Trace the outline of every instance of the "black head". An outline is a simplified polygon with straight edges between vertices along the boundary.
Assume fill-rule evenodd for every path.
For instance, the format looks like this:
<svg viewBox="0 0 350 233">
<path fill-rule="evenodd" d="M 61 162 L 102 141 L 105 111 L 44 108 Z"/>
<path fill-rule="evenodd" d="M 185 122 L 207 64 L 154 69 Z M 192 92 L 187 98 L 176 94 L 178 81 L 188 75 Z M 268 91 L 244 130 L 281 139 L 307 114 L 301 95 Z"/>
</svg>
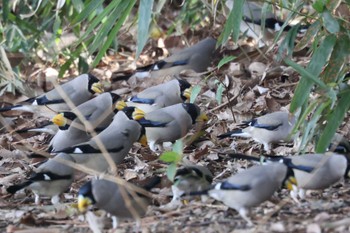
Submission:
<svg viewBox="0 0 350 233">
<path fill-rule="evenodd" d="M 98 78 L 91 74 L 88 74 L 88 89 L 90 93 L 95 94 L 95 93 L 92 89 L 94 88 L 92 88 L 94 83 L 98 83 L 100 80 Z"/>
<path fill-rule="evenodd" d="M 122 109 L 122 110 L 129 119 L 133 119 L 133 116 L 132 115 L 135 110 L 135 107 L 133 107 L 129 106 L 131 107 L 126 107 Z"/>
<path fill-rule="evenodd" d="M 121 96 L 115 93 L 110 93 L 110 94 L 112 98 L 112 103 L 115 104 L 121 97 Z"/>
<path fill-rule="evenodd" d="M 184 94 L 185 90 L 190 88 L 191 86 L 191 84 L 187 82 L 188 81 L 182 79 L 178 79 L 180 89 L 181 97 L 183 100 L 183 101 L 187 100 L 186 96 Z"/>
<path fill-rule="evenodd" d="M 187 89 L 191 87 L 191 84 L 185 80 L 181 79 L 178 79 L 179 84 L 181 92 L 182 92 Z"/>
<path fill-rule="evenodd" d="M 190 103 L 183 103 L 182 105 L 183 107 L 191 117 L 192 121 L 192 124 L 195 124 L 196 122 L 197 117 L 200 115 L 200 109 L 197 105 Z"/>
<path fill-rule="evenodd" d="M 78 116 L 74 113 L 69 111 L 65 112 L 62 112 L 64 117 L 69 120 L 72 121 L 76 119 L 77 117 Z"/>
<path fill-rule="evenodd" d="M 90 181 L 86 183 L 79 189 L 79 191 L 78 195 L 80 196 L 81 194 L 81 196 L 89 198 L 91 200 L 92 204 L 95 204 L 96 201 L 95 201 L 92 191 L 92 182 Z"/>
</svg>

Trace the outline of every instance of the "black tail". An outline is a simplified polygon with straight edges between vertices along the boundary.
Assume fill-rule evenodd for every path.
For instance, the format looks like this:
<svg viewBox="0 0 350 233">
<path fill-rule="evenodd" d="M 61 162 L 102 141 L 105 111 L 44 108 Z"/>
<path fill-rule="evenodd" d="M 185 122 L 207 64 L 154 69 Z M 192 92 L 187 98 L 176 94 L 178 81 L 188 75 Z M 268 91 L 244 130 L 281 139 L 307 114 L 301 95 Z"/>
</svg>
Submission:
<svg viewBox="0 0 350 233">
<path fill-rule="evenodd" d="M 247 155 L 238 153 L 223 153 L 226 154 L 230 157 L 234 159 L 240 159 L 244 160 L 255 161 L 260 162 L 261 160 L 261 158 Z"/>
<path fill-rule="evenodd" d="M 9 193 L 13 194 L 22 189 L 26 187 L 32 183 L 32 181 L 27 181 L 21 184 L 9 186 L 9 187 L 5 190 Z"/>
<path fill-rule="evenodd" d="M 47 126 L 53 125 L 53 122 L 49 121 L 48 121 L 43 124 L 37 127 L 24 128 L 24 129 L 17 130 L 14 132 L 19 133 L 26 133 L 31 131 L 29 130 L 34 130 L 31 132 L 40 133 L 40 131 L 34 131 L 35 129 L 39 129 L 43 128 Z"/>
<path fill-rule="evenodd" d="M 129 74 L 127 75 L 117 76 L 113 78 L 112 79 L 112 83 L 119 81 L 127 80 L 134 74 Z"/>
<path fill-rule="evenodd" d="M 161 177 L 157 176 L 153 177 L 152 177 L 149 182 L 145 185 L 142 187 L 146 190 L 149 191 L 161 182 Z"/>
<path fill-rule="evenodd" d="M 17 107 L 23 106 L 21 105 L 13 105 L 15 106 L 11 106 L 0 108 L 0 112 L 4 112 L 12 110 Z"/>
<path fill-rule="evenodd" d="M 195 191 L 187 193 L 185 193 L 181 196 L 193 196 L 204 195 L 208 195 L 208 193 L 211 189 L 212 188 L 208 189 L 207 189 L 199 191 Z"/>
<path fill-rule="evenodd" d="M 222 139 L 229 137 L 230 137 L 234 134 L 238 134 L 243 133 L 241 129 L 236 129 L 238 130 L 230 131 L 228 132 L 217 136 L 217 138 Z"/>
</svg>

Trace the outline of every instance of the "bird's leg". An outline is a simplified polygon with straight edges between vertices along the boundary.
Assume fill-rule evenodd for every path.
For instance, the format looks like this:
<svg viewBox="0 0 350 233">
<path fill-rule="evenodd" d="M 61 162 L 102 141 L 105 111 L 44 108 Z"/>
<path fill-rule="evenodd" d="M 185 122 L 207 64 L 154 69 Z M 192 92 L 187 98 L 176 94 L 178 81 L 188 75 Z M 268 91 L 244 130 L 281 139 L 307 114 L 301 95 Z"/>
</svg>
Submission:
<svg viewBox="0 0 350 233">
<path fill-rule="evenodd" d="M 293 200 L 297 203 L 300 204 L 300 201 L 298 199 L 298 187 L 294 185 L 292 185 L 292 190 L 290 191 L 290 195 Z"/>
<path fill-rule="evenodd" d="M 118 227 L 118 218 L 115 216 L 111 216 L 112 220 L 112 224 L 114 230 L 115 229 Z"/>
<path fill-rule="evenodd" d="M 40 204 L 40 198 L 39 194 L 35 193 L 34 192 L 35 198 L 35 204 L 38 205 Z"/>
<path fill-rule="evenodd" d="M 263 145 L 264 149 L 268 155 L 269 154 L 271 153 L 269 143 L 264 142 Z"/>
<path fill-rule="evenodd" d="M 51 203 L 55 206 L 59 204 L 60 204 L 60 199 L 59 195 L 54 195 L 51 199 Z"/>
<path fill-rule="evenodd" d="M 157 152 L 157 147 L 155 141 L 150 141 L 149 143 L 148 141 L 149 147 L 153 152 Z"/>
<path fill-rule="evenodd" d="M 254 225 L 251 220 L 247 217 L 247 215 L 249 211 L 245 208 L 240 208 L 238 212 L 239 212 L 240 216 L 248 223 L 248 226 L 252 226 Z"/>
<path fill-rule="evenodd" d="M 171 202 L 179 201 L 181 196 L 184 192 L 180 190 L 174 185 L 171 186 L 171 187 L 173 195 L 172 201 Z"/>
<path fill-rule="evenodd" d="M 299 189 L 299 194 L 298 192 L 300 199 L 304 200 L 306 196 L 305 194 L 305 190 L 303 189 Z"/>
</svg>

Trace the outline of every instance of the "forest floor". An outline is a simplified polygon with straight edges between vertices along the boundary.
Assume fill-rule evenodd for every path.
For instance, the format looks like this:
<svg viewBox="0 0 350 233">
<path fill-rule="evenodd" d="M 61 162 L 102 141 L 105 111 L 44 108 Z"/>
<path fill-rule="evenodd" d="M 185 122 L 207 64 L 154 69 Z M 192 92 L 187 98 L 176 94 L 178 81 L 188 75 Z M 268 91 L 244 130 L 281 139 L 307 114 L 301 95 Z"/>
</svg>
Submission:
<svg viewBox="0 0 350 233">
<path fill-rule="evenodd" d="M 251 227 L 233 210 L 211 199 L 204 202 L 194 199 L 172 210 L 165 210 L 160 208 L 171 200 L 171 184 L 165 176 L 166 164 L 158 160 L 158 156 L 146 148 L 136 145 L 130 152 L 124 163 L 118 166 L 119 176 L 138 185 L 156 174 L 163 175 L 162 184 L 153 190 L 155 201 L 138 227 L 133 220 L 121 221 L 117 232 L 141 231 L 146 232 L 306 232 L 310 233 L 329 232 L 350 232 L 350 181 L 343 181 L 326 190 L 307 192 L 307 200 L 296 203 L 290 198 L 287 190 L 282 190 L 274 195 L 272 199 L 251 210 L 250 215 L 255 225 Z M 184 159 L 193 163 L 206 165 L 214 175 L 214 183 L 223 179 L 252 165 L 250 162 L 233 160 L 224 152 L 231 151 L 258 156 L 264 153 L 262 146 L 248 139 L 236 139 L 218 140 L 217 135 L 237 127 L 239 123 L 245 120 L 284 108 L 287 110 L 300 76 L 292 69 L 274 61 L 276 55 L 275 50 L 253 49 L 245 44 L 238 46 L 228 43 L 217 58 L 214 65 L 224 56 L 235 55 L 236 59 L 219 69 L 214 69 L 206 74 L 198 75 L 187 71 L 181 76 L 194 85 L 199 85 L 202 89 L 195 103 L 197 103 L 210 119 L 204 127 L 205 134 L 184 149 Z M 6 193 L 6 187 L 27 176 L 39 161 L 27 158 L 28 144 L 35 149 L 46 149 L 50 135 L 29 133 L 18 135 L 3 129 L 0 138 L 1 151 L 0 156 L 0 232 L 91 232 L 89 225 L 83 215 L 78 212 L 72 203 L 76 203 L 77 192 L 79 188 L 88 178 L 79 174 L 70 190 L 64 194 L 63 205 L 58 209 L 53 207 L 48 199 L 44 199 L 41 205 L 35 205 L 32 192 L 22 191 L 13 196 Z M 107 90 L 116 90 L 125 97 L 130 96 L 150 86 L 164 82 L 172 78 L 119 81 L 109 84 L 114 72 L 129 69 L 133 55 L 130 51 L 135 49 L 124 47 L 124 51 L 106 56 L 99 66 L 91 72 L 105 82 Z M 16 112 L 11 112 L 6 115 L 14 117 L 14 129 L 32 126 L 43 120 L 34 118 L 31 114 L 20 114 Z M 148 45 L 140 58 L 139 65 L 146 65 L 160 58 L 152 55 L 156 51 L 165 51 L 154 43 Z M 273 146 L 272 153 L 280 155 L 296 154 L 295 148 L 290 143 Z M 166 48 L 178 47 L 181 37 L 170 36 L 164 43 Z M 308 56 L 306 50 L 295 55 L 295 61 L 302 65 L 307 64 Z M 209 32 L 196 35 L 184 35 L 191 44 L 209 35 Z M 24 96 L 6 94 L 0 98 L 4 102 L 15 102 Z M 225 85 L 222 102 L 217 103 L 216 94 L 220 82 Z M 349 131 L 345 122 L 339 132 L 349 139 Z M 100 211 L 105 229 L 110 228 L 110 223 Z M 50 73 L 53 69 L 48 67 L 37 73 Z M 313 152 L 313 146 L 310 144 L 308 151 Z M 47 85 L 44 90 L 51 88 Z M 37 90 L 44 89 L 37 86 Z"/>
</svg>

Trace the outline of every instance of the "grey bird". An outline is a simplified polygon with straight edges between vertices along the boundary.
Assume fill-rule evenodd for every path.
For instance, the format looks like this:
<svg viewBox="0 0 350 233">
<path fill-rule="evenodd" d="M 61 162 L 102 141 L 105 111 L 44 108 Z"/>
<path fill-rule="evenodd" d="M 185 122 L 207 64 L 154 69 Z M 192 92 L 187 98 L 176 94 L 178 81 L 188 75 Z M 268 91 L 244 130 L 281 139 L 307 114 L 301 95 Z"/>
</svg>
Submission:
<svg viewBox="0 0 350 233">
<path fill-rule="evenodd" d="M 213 175 L 207 167 L 199 165 L 189 165 L 178 169 L 175 174 L 174 183 L 172 186 L 173 197 L 173 201 L 177 200 L 186 193 L 190 193 L 192 192 L 205 190 L 209 188 L 211 184 L 213 179 Z"/>
<path fill-rule="evenodd" d="M 184 102 L 190 99 L 191 93 L 192 88 L 190 83 L 185 80 L 179 79 L 175 79 L 170 81 L 148 88 L 143 91 L 132 97 L 126 102 L 122 101 L 118 101 L 118 106 L 116 107 L 120 110 L 127 106 L 133 106 L 138 108 L 147 113 L 155 110 L 176 104 Z"/>
<path fill-rule="evenodd" d="M 132 76 L 136 76 L 138 78 L 143 78 L 151 76 L 152 78 L 163 77 L 169 75 L 175 75 L 179 73 L 184 70 L 192 70 L 196 72 L 205 72 L 210 65 L 214 57 L 216 44 L 216 40 L 210 37 L 207 38 L 198 42 L 198 43 L 186 48 L 179 51 L 166 58 L 155 63 L 147 66 L 138 68 L 134 74 L 120 77 L 117 77 L 116 80 L 128 79 Z"/>
<path fill-rule="evenodd" d="M 106 92 L 80 105 L 74 109 L 70 112 L 64 112 L 60 113 L 52 118 L 52 122 L 59 126 L 60 129 L 52 139 L 50 143 L 49 151 L 52 152 L 59 151 L 68 147 L 70 147 L 76 144 L 88 141 L 91 137 L 90 132 L 93 130 L 98 133 L 104 129 L 111 123 L 116 112 L 117 112 L 115 104 L 120 99 L 119 95 L 112 93 Z M 76 116 L 80 113 L 84 118 L 85 122 L 88 122 L 91 127 L 92 128 L 88 130 L 83 122 Z"/>
<path fill-rule="evenodd" d="M 215 199 L 222 202 L 229 207 L 234 209 L 247 221 L 249 225 L 253 225 L 247 215 L 250 208 L 258 205 L 269 199 L 279 188 L 281 188 L 284 181 L 287 177 L 287 166 L 281 163 L 272 163 L 264 166 L 253 166 L 244 171 L 231 176 L 226 180 L 215 185 L 210 189 L 203 191 L 190 193 L 192 194 L 201 195 L 206 194 Z"/>
<path fill-rule="evenodd" d="M 180 103 L 150 112 L 146 113 L 137 108 L 135 110 L 133 114 L 133 119 L 138 121 L 141 125 L 145 127 L 147 141 L 151 150 L 156 152 L 158 148 L 161 147 L 160 143 L 167 142 L 172 142 L 185 136 L 196 122 L 205 121 L 209 118 L 204 114 L 205 113 L 201 114 L 200 109 L 197 105 L 189 103 Z"/>
<path fill-rule="evenodd" d="M 51 202 L 55 205 L 59 203 L 59 195 L 64 192 L 68 190 L 73 181 L 74 177 L 74 170 L 73 168 L 58 161 L 58 159 L 64 160 L 66 161 L 75 162 L 73 158 L 69 155 L 64 153 L 60 153 L 55 157 L 48 160 L 39 166 L 34 174 L 24 182 L 20 184 L 7 187 L 7 192 L 13 194 L 22 189 L 25 188 L 32 190 L 35 196 L 35 203 L 39 204 L 40 200 L 40 196 L 47 196 L 52 197 Z"/>
<path fill-rule="evenodd" d="M 81 212 L 85 212 L 89 206 L 93 205 L 98 208 L 104 210 L 113 216 L 113 227 L 116 228 L 117 226 L 117 218 L 139 218 L 145 215 L 148 206 L 151 202 L 151 198 L 136 192 L 135 195 L 130 195 L 130 188 L 128 189 L 127 187 L 108 180 L 102 179 L 93 179 L 81 187 L 79 191 L 78 200 L 78 207 Z M 156 185 L 160 182 L 160 177 L 155 177 L 148 185 L 142 188 L 148 191 L 152 189 Z"/>
<path fill-rule="evenodd" d="M 248 121 L 242 122 L 244 123 L 240 125 L 245 127 L 245 128 L 232 131 L 219 135 L 218 138 L 221 139 L 229 137 L 240 137 L 251 138 L 257 142 L 262 143 L 264 147 L 265 151 L 270 152 L 270 143 L 286 142 L 292 140 L 291 133 L 296 121 L 296 117 L 288 112 L 279 112 L 275 112 L 268 114 L 262 116 Z"/>
<path fill-rule="evenodd" d="M 99 146 L 98 141 L 100 141 L 111 157 L 114 163 L 120 163 L 128 153 L 134 142 L 140 139 L 143 134 L 143 128 L 138 122 L 129 119 L 124 112 L 120 111 L 113 117 L 112 123 L 105 129 L 97 135 L 89 140 L 89 141 L 72 146 L 57 152 L 62 152 L 69 153 L 77 163 L 88 167 L 97 171 L 104 172 L 108 171 L 109 165 L 102 153 L 101 149 Z"/>
<path fill-rule="evenodd" d="M 347 176 L 348 167 L 348 162 L 346 156 L 330 152 L 323 154 L 307 154 L 295 156 L 264 156 L 261 158 L 256 158 L 256 157 L 238 154 L 231 154 L 230 156 L 234 158 L 244 159 L 267 163 L 271 162 L 284 163 L 289 169 L 289 178 L 286 183 L 287 188 L 291 191 L 291 197 L 298 203 L 298 196 L 303 199 L 305 196 L 304 190 L 321 190 L 329 187 L 339 181 L 342 177 Z"/>
<path fill-rule="evenodd" d="M 281 30 L 286 31 L 291 30 L 293 26 L 300 26 L 298 25 L 290 25 L 279 19 L 277 15 L 275 14 L 267 7 L 263 10 L 264 6 L 259 3 L 251 1 L 245 1 L 243 5 L 243 18 L 240 24 L 240 31 L 250 37 L 254 39 L 258 44 L 260 48 L 266 45 L 266 41 L 273 38 L 273 33 Z M 234 1 L 230 0 L 226 2 L 226 6 L 231 10 L 233 6 Z M 297 29 L 301 33 L 307 29 L 307 25 L 303 25 Z"/>
<path fill-rule="evenodd" d="M 296 184 L 291 191 L 291 197 L 296 201 L 298 196 L 303 199 L 305 198 L 304 190 L 322 190 L 329 187 L 342 179 L 347 171 L 348 164 L 347 159 L 342 155 L 337 154 L 333 153 L 326 153 L 324 154 L 308 154 L 297 156 L 290 157 L 292 164 L 298 167 L 293 169 Z M 301 166 L 310 167 L 306 169 L 300 169 Z"/>
<path fill-rule="evenodd" d="M 70 109 L 68 105 L 65 101 L 64 96 L 70 99 L 75 106 L 79 105 L 90 99 L 95 93 L 101 93 L 103 92 L 101 83 L 99 81 L 96 77 L 90 74 L 83 74 L 63 84 L 48 92 L 36 97 L 31 98 L 17 105 L 0 109 L 0 113 L 1 112 L 12 110 L 17 110 L 31 112 L 45 116 L 50 117 L 54 115 L 58 112 L 65 111 Z"/>
</svg>

